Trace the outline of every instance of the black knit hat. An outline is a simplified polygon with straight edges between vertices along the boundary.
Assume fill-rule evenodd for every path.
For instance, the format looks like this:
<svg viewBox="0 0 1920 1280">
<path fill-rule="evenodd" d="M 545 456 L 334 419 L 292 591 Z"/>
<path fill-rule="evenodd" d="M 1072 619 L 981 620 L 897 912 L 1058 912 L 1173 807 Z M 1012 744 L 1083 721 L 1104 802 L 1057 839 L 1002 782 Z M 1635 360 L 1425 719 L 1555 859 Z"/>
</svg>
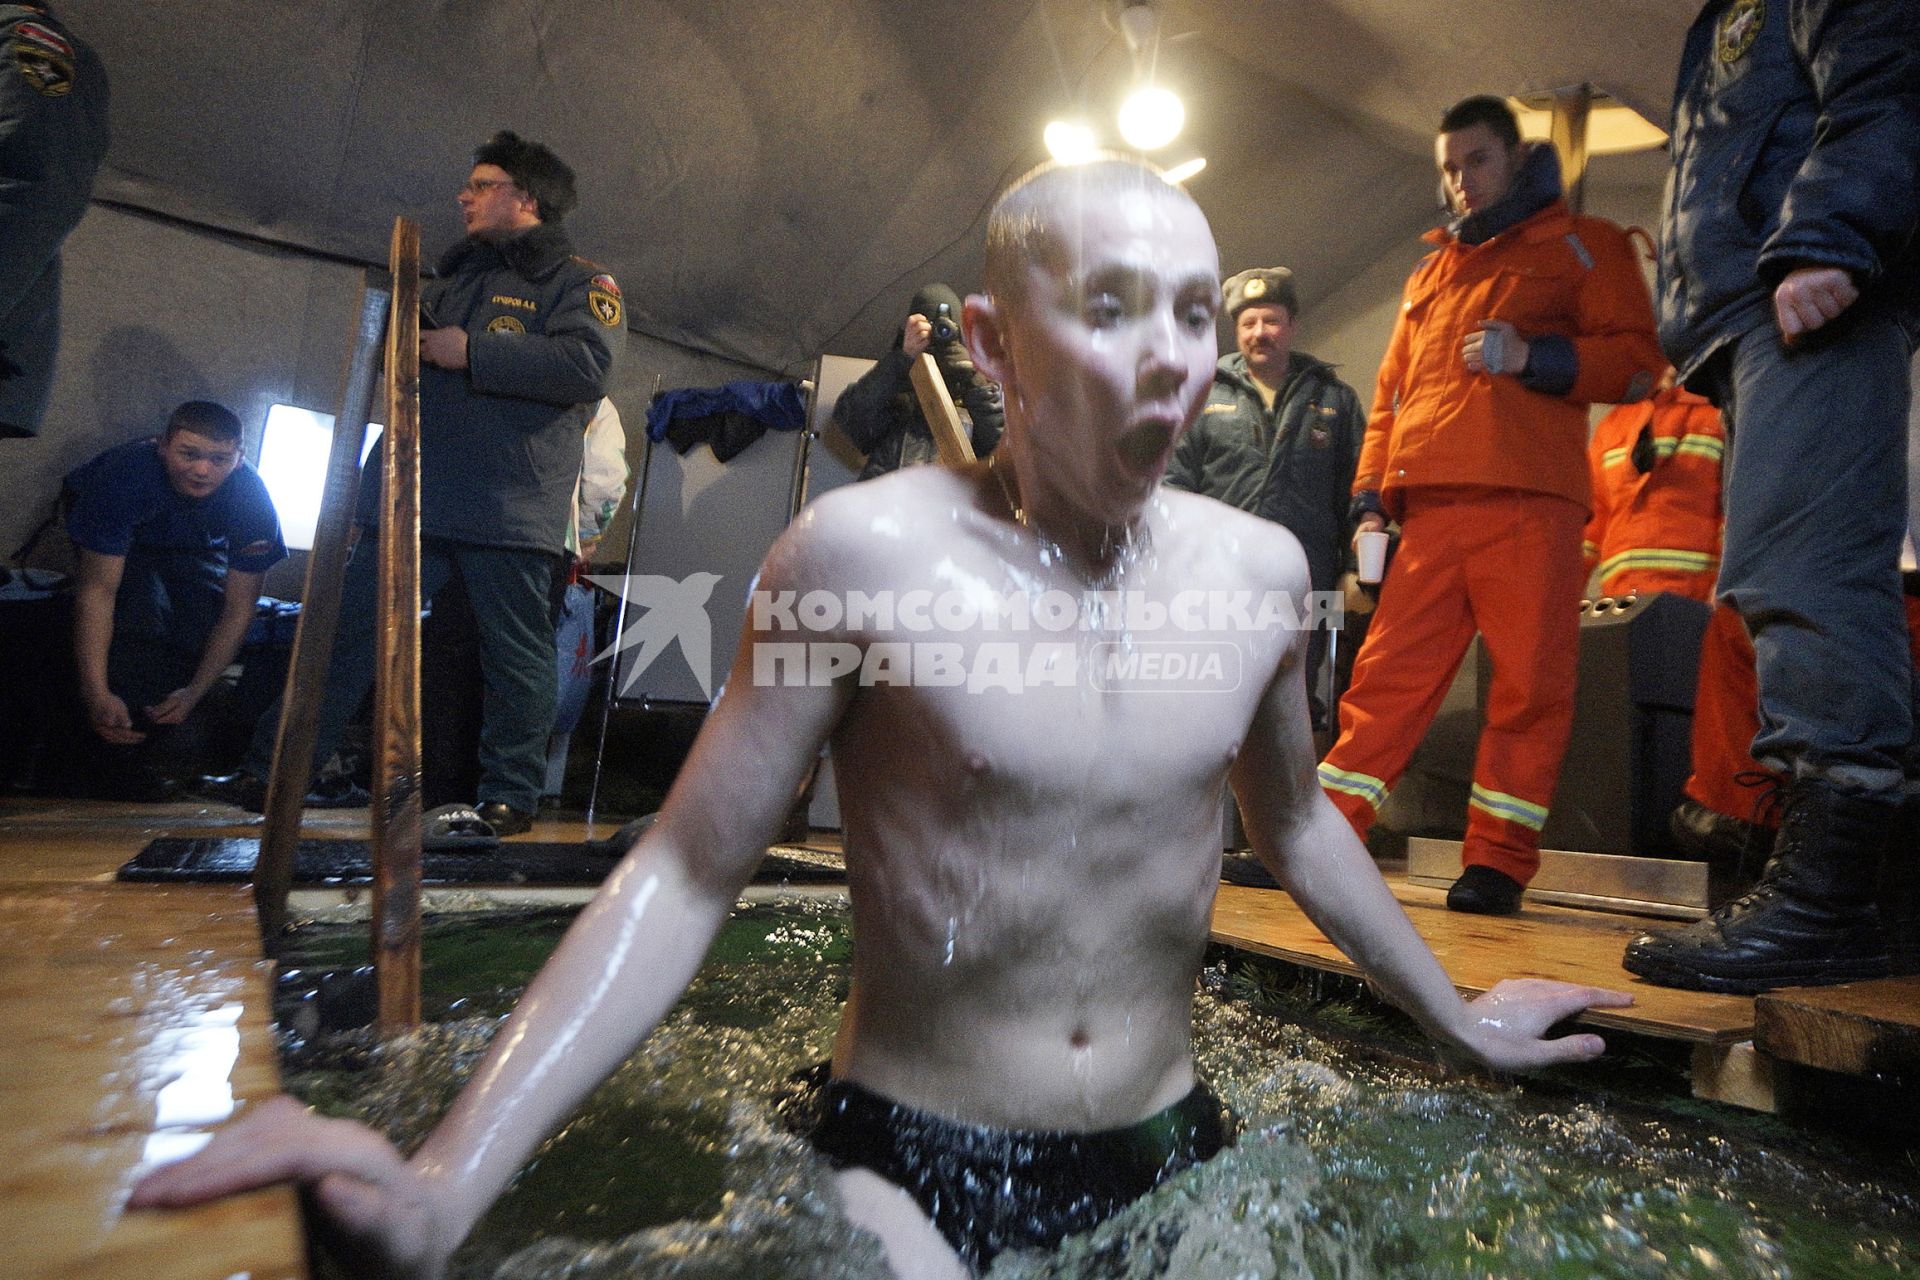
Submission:
<svg viewBox="0 0 1920 1280">
<path fill-rule="evenodd" d="M 502 130 L 474 151 L 472 163 L 494 165 L 506 172 L 515 184 L 535 199 L 541 222 L 558 222 L 577 205 L 574 171 L 551 150 L 542 144 L 523 139 L 513 132 Z"/>
<path fill-rule="evenodd" d="M 1298 316 L 1298 305 L 1292 272 L 1284 267 L 1247 269 L 1229 278 L 1224 285 L 1225 308 L 1229 316 L 1236 316 L 1246 306 L 1257 304 L 1277 304 L 1285 307 L 1290 316 Z"/>
</svg>

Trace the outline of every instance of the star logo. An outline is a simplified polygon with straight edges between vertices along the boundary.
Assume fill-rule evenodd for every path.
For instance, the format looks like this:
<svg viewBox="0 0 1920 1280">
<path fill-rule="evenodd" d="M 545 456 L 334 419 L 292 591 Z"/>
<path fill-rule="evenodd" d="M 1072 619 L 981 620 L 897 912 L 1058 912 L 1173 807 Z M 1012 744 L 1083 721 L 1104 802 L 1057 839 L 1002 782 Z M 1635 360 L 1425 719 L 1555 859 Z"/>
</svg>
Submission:
<svg viewBox="0 0 1920 1280">
<path fill-rule="evenodd" d="M 705 606 L 722 575 L 698 571 L 678 581 L 663 575 L 589 575 L 588 581 L 623 598 L 631 613 L 616 641 L 592 659 L 595 663 L 628 649 L 638 650 L 619 689 L 623 696 L 671 645 L 678 643 L 689 669 L 709 702 L 712 698 L 711 663 L 711 623 Z"/>
</svg>

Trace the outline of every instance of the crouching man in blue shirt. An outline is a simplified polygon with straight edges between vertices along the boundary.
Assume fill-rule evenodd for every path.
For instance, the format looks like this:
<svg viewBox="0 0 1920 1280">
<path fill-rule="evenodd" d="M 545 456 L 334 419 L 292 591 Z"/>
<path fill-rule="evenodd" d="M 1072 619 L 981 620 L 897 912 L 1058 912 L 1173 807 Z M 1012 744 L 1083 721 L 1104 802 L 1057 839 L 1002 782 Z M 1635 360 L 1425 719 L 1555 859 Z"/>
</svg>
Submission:
<svg viewBox="0 0 1920 1280">
<path fill-rule="evenodd" d="M 78 557 L 73 636 L 80 695 L 91 730 L 108 744 L 132 748 L 157 730 L 182 725 L 239 653 L 255 609 L 265 571 L 286 556 L 275 509 L 260 477 L 244 460 L 240 421 L 231 411 L 210 401 L 188 401 L 174 410 L 161 437 L 140 439 L 110 448 L 67 476 L 68 526 Z"/>
</svg>

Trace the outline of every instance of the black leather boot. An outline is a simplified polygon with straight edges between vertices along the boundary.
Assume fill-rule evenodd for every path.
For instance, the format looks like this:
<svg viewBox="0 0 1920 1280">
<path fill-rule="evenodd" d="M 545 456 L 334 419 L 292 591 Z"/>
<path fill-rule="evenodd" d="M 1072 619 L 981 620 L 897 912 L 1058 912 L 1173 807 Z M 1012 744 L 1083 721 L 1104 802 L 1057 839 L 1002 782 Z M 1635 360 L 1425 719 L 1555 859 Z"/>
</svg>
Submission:
<svg viewBox="0 0 1920 1280">
<path fill-rule="evenodd" d="M 1896 810 L 1886 803 L 1846 794 L 1819 780 L 1801 778 L 1789 784 L 1782 827 L 1757 887 L 1677 932 L 1641 935 L 1627 946 L 1624 967 L 1656 984 L 1715 992 L 1754 993 L 1779 987 L 1826 985 L 1886 976 L 1891 971 L 1887 945 L 1874 901 L 1881 851 L 1893 826 Z"/>
<path fill-rule="evenodd" d="M 1892 972 L 1896 975 L 1920 974 L 1920 797 L 1909 796 L 1900 807 L 1892 835 L 1886 846 L 1880 870 L 1878 894 L 1878 906 L 1887 939 Z"/>
</svg>

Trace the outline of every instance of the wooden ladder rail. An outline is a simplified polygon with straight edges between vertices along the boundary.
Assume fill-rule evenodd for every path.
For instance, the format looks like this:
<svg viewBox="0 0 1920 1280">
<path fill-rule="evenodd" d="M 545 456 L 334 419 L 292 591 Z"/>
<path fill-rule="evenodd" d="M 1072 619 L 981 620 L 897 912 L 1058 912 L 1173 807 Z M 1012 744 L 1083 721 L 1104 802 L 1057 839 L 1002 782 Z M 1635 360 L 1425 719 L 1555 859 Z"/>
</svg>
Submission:
<svg viewBox="0 0 1920 1280">
<path fill-rule="evenodd" d="M 383 1037 L 413 1028 L 420 1020 L 422 805 L 420 690 L 420 506 L 419 501 L 420 349 L 419 231 L 417 223 L 401 217 L 394 222 L 389 264 L 394 284 L 387 341 L 388 403 L 379 540 L 378 630 L 374 710 L 375 742 L 371 813 L 374 878 L 372 939 L 378 1001 L 376 1027 Z"/>
<path fill-rule="evenodd" d="M 268 782 L 260 850 L 254 876 L 254 898 L 267 954 L 278 953 L 294 868 L 303 801 L 310 784 L 313 751 L 329 661 L 340 617 L 342 584 L 349 553 L 365 435 L 370 418 L 393 291 L 391 275 L 371 267 L 364 273 L 339 400 L 325 479 L 281 704 L 282 710 Z"/>
</svg>

